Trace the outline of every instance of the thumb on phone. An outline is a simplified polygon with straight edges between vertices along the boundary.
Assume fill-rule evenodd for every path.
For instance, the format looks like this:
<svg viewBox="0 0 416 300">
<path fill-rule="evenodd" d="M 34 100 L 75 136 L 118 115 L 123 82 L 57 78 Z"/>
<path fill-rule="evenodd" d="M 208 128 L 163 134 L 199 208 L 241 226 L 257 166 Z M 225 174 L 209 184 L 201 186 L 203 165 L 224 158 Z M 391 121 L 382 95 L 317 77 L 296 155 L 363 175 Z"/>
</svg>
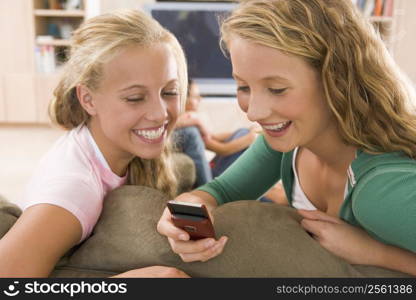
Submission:
<svg viewBox="0 0 416 300">
<path fill-rule="evenodd" d="M 190 239 L 189 234 L 185 231 L 179 228 L 174 225 L 171 219 L 171 214 L 168 208 L 165 208 L 165 209 L 157 225 L 157 230 L 160 234 L 172 239 L 186 241 Z"/>
</svg>

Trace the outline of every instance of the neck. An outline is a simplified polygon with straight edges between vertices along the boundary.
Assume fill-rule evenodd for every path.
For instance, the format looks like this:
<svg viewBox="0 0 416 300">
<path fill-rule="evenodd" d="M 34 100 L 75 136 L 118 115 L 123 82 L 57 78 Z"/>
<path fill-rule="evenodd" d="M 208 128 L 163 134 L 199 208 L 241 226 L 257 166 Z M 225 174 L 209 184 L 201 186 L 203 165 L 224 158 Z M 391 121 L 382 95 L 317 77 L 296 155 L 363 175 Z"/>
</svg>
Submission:
<svg viewBox="0 0 416 300">
<path fill-rule="evenodd" d="M 111 171 L 122 178 L 126 174 L 128 166 L 134 156 L 123 151 L 116 146 L 105 136 L 96 120 L 92 119 L 87 125 L 88 128 L 94 140 L 105 159 L 110 167 Z"/>
<path fill-rule="evenodd" d="M 303 147 L 307 149 L 315 155 L 317 159 L 322 165 L 331 169 L 340 171 L 341 172 L 345 172 L 345 171 L 356 157 L 356 147 L 346 144 L 340 139 L 339 134 L 335 129 L 326 132 L 321 136 L 316 138 L 313 142 Z"/>
</svg>

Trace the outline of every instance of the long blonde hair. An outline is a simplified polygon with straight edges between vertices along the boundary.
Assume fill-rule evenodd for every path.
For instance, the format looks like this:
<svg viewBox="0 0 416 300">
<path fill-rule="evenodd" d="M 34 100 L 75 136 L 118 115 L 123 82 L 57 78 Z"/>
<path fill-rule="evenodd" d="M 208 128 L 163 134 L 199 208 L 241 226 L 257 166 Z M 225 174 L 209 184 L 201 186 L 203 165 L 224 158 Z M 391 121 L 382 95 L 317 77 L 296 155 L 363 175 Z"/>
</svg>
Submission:
<svg viewBox="0 0 416 300">
<path fill-rule="evenodd" d="M 185 57 L 182 49 L 175 37 L 149 16 L 137 10 L 122 10 L 89 19 L 76 30 L 73 34 L 69 59 L 65 65 L 62 77 L 54 92 L 54 98 L 49 107 L 49 113 L 53 122 L 68 130 L 88 121 L 90 117 L 80 104 L 76 94 L 76 86 L 81 83 L 93 90 L 98 88 L 103 72 L 103 65 L 110 60 L 123 49 L 133 45 L 148 46 L 160 43 L 165 43 L 169 45 L 176 59 L 178 67 L 179 89 L 181 111 L 183 111 L 186 102 L 187 80 L 187 70 Z M 143 185 L 149 186 L 162 191 L 173 197 L 176 193 L 177 184 L 170 158 L 170 141 L 159 158 L 148 160 L 137 157 L 133 159 L 128 168 L 128 184 Z"/>
<path fill-rule="evenodd" d="M 299 57 L 308 62 L 320 75 L 323 85 L 325 99 L 335 118 L 341 137 L 346 144 L 352 145 L 372 154 L 395 151 L 402 151 L 412 158 L 416 158 L 416 118 L 411 108 L 414 97 L 414 90 L 393 61 L 382 40 L 369 22 L 365 20 L 349 0 L 249 0 L 241 4 L 222 24 L 222 45 L 225 46 L 234 35 L 259 44 L 277 49 L 287 54 Z"/>
</svg>

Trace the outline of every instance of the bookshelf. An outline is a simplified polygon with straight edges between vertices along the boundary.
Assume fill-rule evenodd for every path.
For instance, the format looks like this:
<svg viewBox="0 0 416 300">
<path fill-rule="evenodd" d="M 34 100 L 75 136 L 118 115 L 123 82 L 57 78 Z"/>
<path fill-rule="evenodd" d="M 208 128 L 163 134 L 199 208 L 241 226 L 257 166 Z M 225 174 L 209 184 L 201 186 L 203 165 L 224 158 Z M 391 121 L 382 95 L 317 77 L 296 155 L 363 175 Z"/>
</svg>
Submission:
<svg viewBox="0 0 416 300">
<path fill-rule="evenodd" d="M 390 52 L 393 52 L 393 33 L 395 30 L 395 0 L 351 0 L 358 8 L 362 13 L 365 18 L 368 18 L 385 43 Z"/>
<path fill-rule="evenodd" d="M 34 68 L 33 84 L 34 94 L 36 101 L 35 113 L 37 122 L 42 123 L 48 123 L 47 108 L 49 102 L 53 95 L 53 91 L 59 80 L 60 72 L 60 68 L 67 59 L 67 55 L 70 45 L 70 38 L 72 33 L 87 17 L 87 4 L 89 0 L 30 0 L 32 3 L 33 26 L 34 30 L 33 38 Z"/>
<path fill-rule="evenodd" d="M 49 120 L 47 116 L 46 109 L 59 78 L 59 65 L 65 61 L 65 55 L 69 47 L 69 40 L 60 36 L 48 37 L 48 24 L 53 22 L 57 23 L 66 21 L 76 27 L 89 17 L 119 8 L 136 8 L 145 3 L 153 2 L 156 0 L 80 0 L 81 4 L 79 8 L 75 9 L 57 8 L 57 5 L 66 2 L 66 0 L 22 0 L 0 1 L 0 33 L 4 42 L 0 48 L 0 124 L 48 124 Z M 414 38 L 416 4 L 416 0 L 394 0 L 390 16 L 384 9 L 387 1 L 382 1 L 382 13 L 375 13 L 376 1 L 372 0 L 374 5 L 372 11 L 368 7 L 367 15 L 363 13 L 376 27 L 386 42 L 394 58 L 407 74 L 416 82 L 416 60 L 414 54 L 416 47 L 416 42 Z M 40 46 L 47 46 L 54 51 L 57 67 L 50 73 L 39 72 L 35 57 L 35 49 Z M 360 0 L 348 0 L 355 2 L 356 5 L 364 5 Z"/>
<path fill-rule="evenodd" d="M 35 9 L 34 11 L 34 15 L 40 17 L 79 17 L 83 18 L 85 16 L 85 12 L 83 10 L 79 9 L 66 10 L 62 9 Z"/>
<path fill-rule="evenodd" d="M 33 16 L 35 32 L 35 63 L 36 73 L 47 74 L 52 74 L 58 71 L 59 67 L 66 61 L 72 32 L 85 20 L 86 16 L 85 6 L 87 2 L 86 0 L 33 0 Z"/>
</svg>

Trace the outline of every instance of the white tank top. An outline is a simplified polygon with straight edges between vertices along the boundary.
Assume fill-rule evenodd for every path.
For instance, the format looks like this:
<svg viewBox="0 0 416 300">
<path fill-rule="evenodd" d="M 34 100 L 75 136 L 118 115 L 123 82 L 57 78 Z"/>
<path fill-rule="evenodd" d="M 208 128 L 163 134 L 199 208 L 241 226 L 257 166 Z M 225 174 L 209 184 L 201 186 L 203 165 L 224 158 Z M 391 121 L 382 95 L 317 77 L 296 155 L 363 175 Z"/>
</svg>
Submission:
<svg viewBox="0 0 416 300">
<path fill-rule="evenodd" d="M 292 193 L 292 203 L 293 207 L 297 209 L 312 210 L 317 210 L 317 209 L 311 202 L 307 197 L 302 188 L 300 184 L 298 176 L 295 161 L 296 163 L 296 158 L 298 151 L 298 146 L 294 151 L 293 155 L 292 166 L 294 174 L 295 179 L 293 184 Z M 347 181 L 345 188 L 344 195 L 344 200 L 348 192 L 348 183 Z"/>
</svg>

